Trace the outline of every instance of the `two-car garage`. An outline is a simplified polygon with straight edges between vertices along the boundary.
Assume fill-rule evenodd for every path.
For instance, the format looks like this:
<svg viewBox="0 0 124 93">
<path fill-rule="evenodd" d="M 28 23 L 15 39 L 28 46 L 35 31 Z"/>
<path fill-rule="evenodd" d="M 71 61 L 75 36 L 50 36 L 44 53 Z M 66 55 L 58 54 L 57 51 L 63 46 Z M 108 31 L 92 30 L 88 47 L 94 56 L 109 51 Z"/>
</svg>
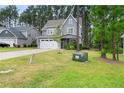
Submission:
<svg viewBox="0 0 124 93">
<path fill-rule="evenodd" d="M 39 39 L 40 44 L 39 42 L 39 48 L 42 49 L 59 49 L 59 45 L 58 42 L 52 39 Z"/>
</svg>

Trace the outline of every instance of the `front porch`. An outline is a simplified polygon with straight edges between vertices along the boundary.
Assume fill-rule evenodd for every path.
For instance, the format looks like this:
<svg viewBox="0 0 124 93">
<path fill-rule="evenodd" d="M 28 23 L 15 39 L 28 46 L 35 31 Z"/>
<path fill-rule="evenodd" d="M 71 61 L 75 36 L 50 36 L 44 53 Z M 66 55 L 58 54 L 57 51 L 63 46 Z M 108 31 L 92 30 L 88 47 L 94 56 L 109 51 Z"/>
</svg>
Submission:
<svg viewBox="0 0 124 93">
<path fill-rule="evenodd" d="M 61 47 L 62 49 L 66 47 L 64 46 L 68 46 L 70 43 L 76 46 L 74 47 L 76 47 L 77 36 L 75 35 L 66 34 L 68 35 L 63 35 L 62 39 L 61 40 Z M 81 39 L 79 40 L 81 41 Z M 80 42 L 80 43 L 81 43 L 82 42 Z"/>
<path fill-rule="evenodd" d="M 65 47 L 66 46 L 70 44 L 71 42 L 76 43 L 76 39 L 72 38 L 62 38 L 61 41 L 61 48 L 64 49 Z"/>
</svg>

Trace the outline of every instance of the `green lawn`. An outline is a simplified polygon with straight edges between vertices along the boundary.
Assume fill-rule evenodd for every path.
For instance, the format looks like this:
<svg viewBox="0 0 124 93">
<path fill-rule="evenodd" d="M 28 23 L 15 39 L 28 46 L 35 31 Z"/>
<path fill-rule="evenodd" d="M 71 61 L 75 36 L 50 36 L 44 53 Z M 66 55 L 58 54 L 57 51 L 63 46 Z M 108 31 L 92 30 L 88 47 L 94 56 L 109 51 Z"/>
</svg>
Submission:
<svg viewBox="0 0 124 93">
<path fill-rule="evenodd" d="M 32 48 L 1 48 L 0 46 L 0 52 L 5 52 L 16 51 L 25 50 L 34 49 Z"/>
<path fill-rule="evenodd" d="M 100 56 L 99 52 L 93 51 L 88 51 L 89 55 L 89 61 L 85 63 L 77 62 L 71 60 L 72 58 L 72 54 L 74 51 L 67 50 L 62 52 L 64 53 L 62 54 L 57 54 L 57 51 L 46 52 L 35 55 L 34 59 L 33 60 L 33 64 L 28 64 L 29 58 L 29 56 L 21 57 L 7 60 L 1 61 L 0 62 L 0 70 L 5 69 L 14 69 L 14 72 L 13 72 L 6 74 L 0 74 L 0 87 L 45 87 L 52 87 L 56 88 L 57 87 L 68 88 L 91 87 L 124 87 L 124 64 L 108 64 L 104 62 L 100 62 L 99 60 L 99 56 Z M 120 59 L 122 60 L 120 61 L 124 61 L 124 56 L 121 55 Z"/>
</svg>

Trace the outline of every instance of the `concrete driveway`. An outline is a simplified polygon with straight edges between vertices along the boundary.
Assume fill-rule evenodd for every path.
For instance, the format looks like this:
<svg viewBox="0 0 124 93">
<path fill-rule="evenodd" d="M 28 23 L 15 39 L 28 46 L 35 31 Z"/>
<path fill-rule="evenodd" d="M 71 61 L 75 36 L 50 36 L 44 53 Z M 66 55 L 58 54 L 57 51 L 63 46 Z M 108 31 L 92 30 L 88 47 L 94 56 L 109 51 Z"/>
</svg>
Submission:
<svg viewBox="0 0 124 93">
<path fill-rule="evenodd" d="M 48 49 L 44 50 L 40 49 L 36 49 L 32 50 L 26 50 L 20 51 L 8 52 L 4 52 L 0 53 L 0 60 L 3 60 L 17 57 L 24 56 L 28 55 L 35 54 L 39 53 L 53 50 L 54 49 Z"/>
</svg>

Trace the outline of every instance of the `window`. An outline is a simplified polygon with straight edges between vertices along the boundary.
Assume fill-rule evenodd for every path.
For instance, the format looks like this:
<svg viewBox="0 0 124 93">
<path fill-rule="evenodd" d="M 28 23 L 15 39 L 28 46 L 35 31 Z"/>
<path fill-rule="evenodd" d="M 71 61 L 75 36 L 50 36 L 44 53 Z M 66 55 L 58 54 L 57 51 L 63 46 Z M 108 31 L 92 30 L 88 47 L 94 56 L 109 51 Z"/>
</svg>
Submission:
<svg viewBox="0 0 124 93">
<path fill-rule="evenodd" d="M 69 19 L 69 24 L 72 24 L 72 19 Z"/>
<path fill-rule="evenodd" d="M 47 31 L 47 35 L 53 35 L 53 29 L 48 29 Z"/>
<path fill-rule="evenodd" d="M 69 34 L 73 34 L 74 32 L 74 28 L 73 27 L 69 27 L 68 29 L 67 27 L 67 33 Z"/>
</svg>

